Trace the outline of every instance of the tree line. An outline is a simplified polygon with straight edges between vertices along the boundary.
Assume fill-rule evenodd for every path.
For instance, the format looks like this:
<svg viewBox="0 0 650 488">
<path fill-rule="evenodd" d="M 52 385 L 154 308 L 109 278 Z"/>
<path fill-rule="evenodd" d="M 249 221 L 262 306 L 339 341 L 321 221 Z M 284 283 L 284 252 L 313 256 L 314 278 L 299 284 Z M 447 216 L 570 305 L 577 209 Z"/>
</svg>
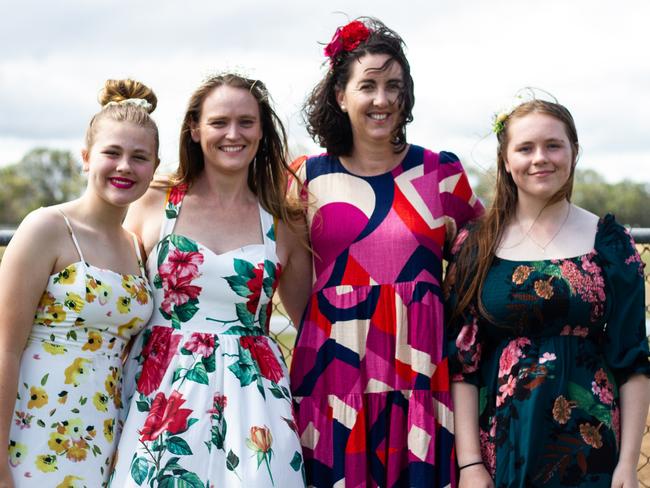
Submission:
<svg viewBox="0 0 650 488">
<path fill-rule="evenodd" d="M 51 205 L 73 199 L 79 196 L 85 187 L 85 178 L 82 173 L 80 161 L 69 151 L 56 150 L 45 148 L 37 148 L 28 152 L 19 162 L 0 167 L 0 182 L 2 183 L 0 195 L 0 226 L 15 227 L 31 211 L 39 207 Z M 576 171 L 572 202 L 598 215 L 614 213 L 620 222 L 633 227 L 643 227 L 650 228 L 650 183 L 642 183 L 625 180 L 615 183 L 609 183 L 597 172 L 590 169 Z M 488 171 L 469 170 L 473 188 L 486 206 L 490 203 L 494 186 L 494 176 Z"/>
</svg>

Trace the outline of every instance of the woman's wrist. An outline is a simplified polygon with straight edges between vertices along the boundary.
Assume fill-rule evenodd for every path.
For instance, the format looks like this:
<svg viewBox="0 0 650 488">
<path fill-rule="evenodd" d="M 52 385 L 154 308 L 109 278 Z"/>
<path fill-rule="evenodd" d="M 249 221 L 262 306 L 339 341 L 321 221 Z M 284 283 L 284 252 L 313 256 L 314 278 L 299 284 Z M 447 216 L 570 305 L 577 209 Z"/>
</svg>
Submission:
<svg viewBox="0 0 650 488">
<path fill-rule="evenodd" d="M 468 468 L 474 466 L 484 465 L 484 464 L 483 460 L 477 460 L 475 461 L 466 463 L 466 464 L 459 465 L 459 470 L 464 470 L 462 469 Z"/>
</svg>

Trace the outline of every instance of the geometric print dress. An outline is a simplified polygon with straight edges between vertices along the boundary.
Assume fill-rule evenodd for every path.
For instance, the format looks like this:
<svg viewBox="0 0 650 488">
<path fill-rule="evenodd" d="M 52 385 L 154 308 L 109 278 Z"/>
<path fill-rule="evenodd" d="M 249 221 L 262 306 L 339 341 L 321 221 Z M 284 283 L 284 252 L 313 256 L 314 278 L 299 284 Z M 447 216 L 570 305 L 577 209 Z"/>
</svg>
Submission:
<svg viewBox="0 0 650 488">
<path fill-rule="evenodd" d="M 453 422 L 445 344 L 441 285 L 444 253 L 456 236 L 456 230 L 481 212 L 482 206 L 474 195 L 458 158 L 449 152 L 436 153 L 412 144 L 398 167 L 376 177 L 351 174 L 336 157 L 325 154 L 299 161 L 298 175 L 304 183 L 315 275 L 312 295 L 301 325 L 292 362 L 291 382 L 299 431 L 303 447 L 308 484 L 318 487 L 447 487 L 454 481 Z"/>
<path fill-rule="evenodd" d="M 21 359 L 16 400 L 9 438 L 9 462 L 15 487 L 94 488 L 106 486 L 117 442 L 117 419 L 121 404 L 122 361 L 125 349 L 131 337 L 141 330 L 149 319 L 152 309 L 151 291 L 145 277 L 137 241 L 134 236 L 135 252 L 141 265 L 141 275 L 122 274 L 94 266 L 86 262 L 68 219 L 64 217 L 80 259 L 50 277 L 37 309 L 31 331 Z"/>
<path fill-rule="evenodd" d="M 295 488 L 304 487 L 303 460 L 292 411 L 287 369 L 278 346 L 268 334 L 273 295 L 280 275 L 280 264 L 276 255 L 273 217 L 259 206 L 262 244 L 253 244 L 218 254 L 188 237 L 173 232 L 187 187 L 183 185 L 168 189 L 159 241 L 148 257 L 147 268 L 153 287 L 155 309 L 152 318 L 131 352 L 127 376 L 137 382 L 124 393 L 131 398 L 111 485 L 117 488 L 134 487 L 272 487 Z"/>
<path fill-rule="evenodd" d="M 619 391 L 622 384 L 635 373 L 650 376 L 649 354 L 645 323 L 643 265 L 630 234 L 608 214 L 599 222 L 593 250 L 586 254 L 570 258 L 533 261 L 513 261 L 496 257 L 485 281 L 482 299 L 490 320 L 476 313 L 476 306 L 462 317 L 450 321 L 450 367 L 454 380 L 475 384 L 479 391 L 479 422 L 482 457 L 498 488 L 545 488 L 562 487 L 609 488 L 619 455 L 621 416 Z M 456 301 L 454 264 L 448 274 L 450 304 Z M 467 232 L 463 230 L 459 236 L 459 248 Z"/>
</svg>

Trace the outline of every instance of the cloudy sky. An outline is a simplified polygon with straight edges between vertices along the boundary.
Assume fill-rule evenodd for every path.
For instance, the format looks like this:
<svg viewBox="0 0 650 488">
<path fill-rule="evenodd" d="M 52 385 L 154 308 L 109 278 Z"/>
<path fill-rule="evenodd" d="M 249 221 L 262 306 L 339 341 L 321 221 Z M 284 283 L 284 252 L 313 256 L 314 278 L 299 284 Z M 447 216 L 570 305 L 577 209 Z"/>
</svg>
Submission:
<svg viewBox="0 0 650 488">
<path fill-rule="evenodd" d="M 416 90 L 415 120 L 408 129 L 409 140 L 435 150 L 448 149 L 460 155 L 467 167 L 486 168 L 493 164 L 494 141 L 490 134 L 491 114 L 510 104 L 513 96 L 521 87 L 534 86 L 547 90 L 574 113 L 583 150 L 579 165 L 597 170 L 612 182 L 625 178 L 650 183 L 650 65 L 648 61 L 650 2 L 643 0 L 600 1 L 596 0 L 492 0 L 311 1 L 307 0 L 188 0 L 59 0 L 55 2 L 0 0 L 0 164 L 17 161 L 30 147 L 43 146 L 80 151 L 86 124 L 99 107 L 95 99 L 106 78 L 134 77 L 154 88 L 160 101 L 154 116 L 161 131 L 161 157 L 168 169 L 176 163 L 178 131 L 187 99 L 203 78 L 217 71 L 234 69 L 267 82 L 277 109 L 289 128 L 292 150 L 311 152 L 319 150 L 306 134 L 299 111 L 306 94 L 324 72 L 322 49 L 336 27 L 359 15 L 375 15 L 401 34 L 406 41 Z"/>
</svg>

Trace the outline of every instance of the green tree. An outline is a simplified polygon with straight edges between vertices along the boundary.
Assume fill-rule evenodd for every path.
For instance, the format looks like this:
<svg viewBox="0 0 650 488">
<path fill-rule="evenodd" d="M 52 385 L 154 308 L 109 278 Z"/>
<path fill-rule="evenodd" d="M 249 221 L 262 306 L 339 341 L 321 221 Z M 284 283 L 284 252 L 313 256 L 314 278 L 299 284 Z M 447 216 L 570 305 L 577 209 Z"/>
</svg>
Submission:
<svg viewBox="0 0 650 488">
<path fill-rule="evenodd" d="M 85 179 L 82 175 L 80 162 L 68 151 L 54 150 L 44 148 L 37 148 L 30 151 L 17 163 L 0 168 L 0 180 L 2 184 L 2 191 L 0 195 L 0 222 L 9 225 L 16 225 L 31 211 L 42 206 L 47 206 L 74 199 L 81 194 L 85 186 Z"/>
<path fill-rule="evenodd" d="M 588 169 L 586 170 L 576 170 L 572 200 L 577 205 L 599 216 L 611 213 L 615 214 L 619 222 L 634 227 L 650 227 L 650 184 L 625 180 L 615 183 L 609 183 L 595 170 Z M 495 175 L 491 171 L 485 172 L 470 168 L 468 174 L 474 190 L 477 195 L 486 206 L 490 205 L 496 181 Z"/>
</svg>

